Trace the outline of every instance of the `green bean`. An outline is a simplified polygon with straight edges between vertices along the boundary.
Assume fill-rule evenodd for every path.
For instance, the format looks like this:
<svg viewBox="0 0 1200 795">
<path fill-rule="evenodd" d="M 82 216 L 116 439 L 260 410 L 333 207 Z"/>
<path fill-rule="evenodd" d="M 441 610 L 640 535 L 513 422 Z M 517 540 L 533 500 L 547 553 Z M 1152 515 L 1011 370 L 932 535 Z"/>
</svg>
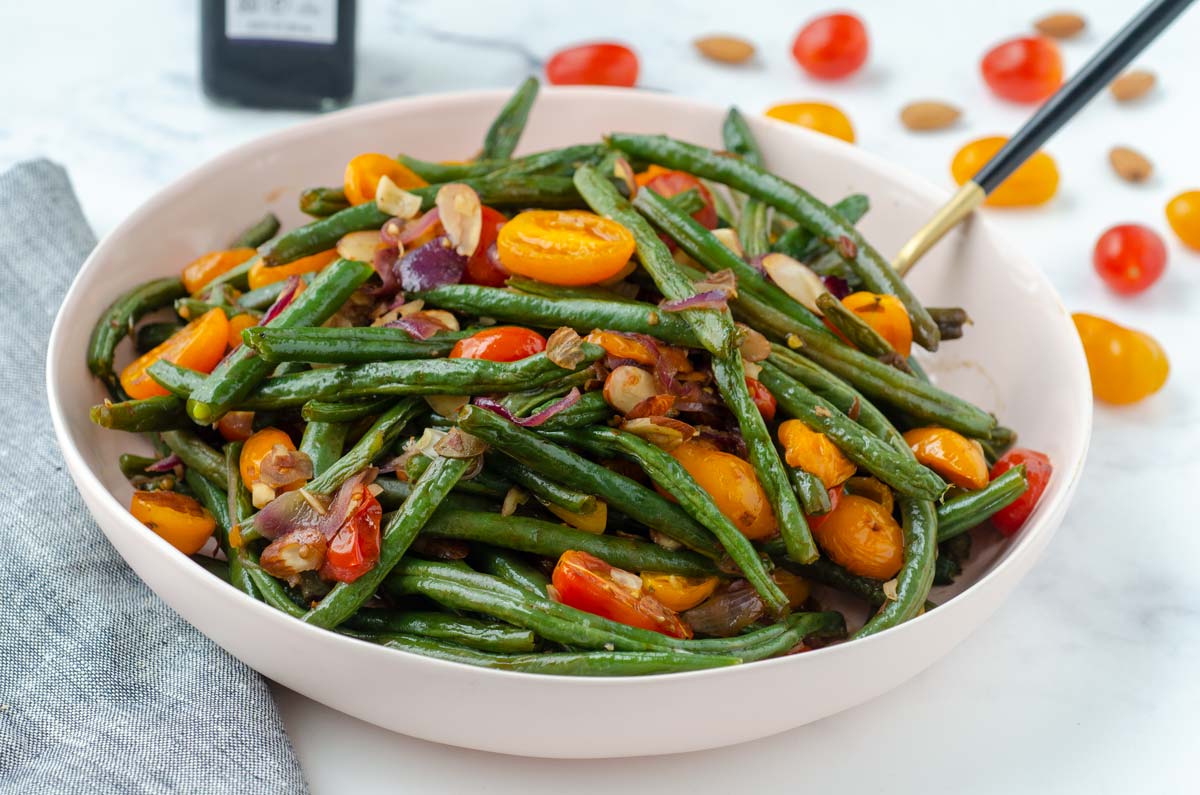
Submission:
<svg viewBox="0 0 1200 795">
<path fill-rule="evenodd" d="M 243 331 L 243 342 L 269 362 L 296 361 L 319 363 L 351 364 L 383 361 L 445 357 L 457 341 L 472 334 L 475 330 L 442 332 L 427 339 L 414 339 L 405 329 L 380 327 L 339 327 L 283 328 L 256 326 Z"/>
<path fill-rule="evenodd" d="M 1014 445 L 1017 439 L 1017 433 L 1008 427 L 996 426 L 986 437 L 978 439 L 983 449 L 989 465 L 994 465 L 998 459 Z"/>
<path fill-rule="evenodd" d="M 607 503 L 610 508 L 619 511 L 706 556 L 715 559 L 721 552 L 710 532 L 697 523 L 680 507 L 640 484 L 511 422 L 490 411 L 469 405 L 460 415 L 458 423 L 463 430 L 479 437 L 499 451 L 528 467 L 544 474 L 551 473 L 556 481 L 580 492 L 593 494 Z"/>
<path fill-rule="evenodd" d="M 830 293 L 826 292 L 817 297 L 816 302 L 826 321 L 834 326 L 859 350 L 901 370 L 912 372 L 905 358 L 899 355 L 888 341 L 857 314 Z"/>
<path fill-rule="evenodd" d="M 350 206 L 349 202 L 341 188 L 316 187 L 307 189 L 302 192 L 299 199 L 299 209 L 305 214 L 320 218 L 327 217 L 346 209 Z"/>
<path fill-rule="evenodd" d="M 448 493 L 474 462 L 468 459 L 452 459 L 439 457 L 415 486 L 410 496 L 392 516 L 383 529 L 380 545 L 380 556 L 375 566 L 352 582 L 340 582 L 316 605 L 302 617 L 305 622 L 327 628 L 338 626 L 360 608 L 375 592 L 384 579 L 402 558 L 413 540 Z"/>
<path fill-rule="evenodd" d="M 280 228 L 280 220 L 272 213 L 268 212 L 265 216 L 243 231 L 231 244 L 231 248 L 257 248 L 271 239 L 277 234 Z"/>
<path fill-rule="evenodd" d="M 667 198 L 667 199 L 677 211 L 683 214 L 690 215 L 703 210 L 706 205 L 703 197 L 698 190 L 693 188 Z"/>
<path fill-rule="evenodd" d="M 451 183 L 470 178 L 480 177 L 491 173 L 507 165 L 513 161 L 475 159 L 467 162 L 453 163 L 442 163 L 423 160 L 404 154 L 398 154 L 395 159 L 430 184 L 438 184 Z"/>
<path fill-rule="evenodd" d="M 550 583 L 549 578 L 538 568 L 523 558 L 520 554 L 508 549 L 503 549 L 480 543 L 472 543 L 469 559 L 481 570 L 542 598 L 547 598 L 547 587 Z"/>
<path fill-rule="evenodd" d="M 665 166 L 721 182 L 775 207 L 837 249 L 873 292 L 893 294 L 905 305 L 913 325 L 914 339 L 929 350 L 936 350 L 938 343 L 938 328 L 900 276 L 845 218 L 801 188 L 742 159 L 722 157 L 708 149 L 661 136 L 622 134 L 609 135 L 608 142 L 620 150 Z"/>
<path fill-rule="evenodd" d="M 114 388 L 119 385 L 113 367 L 113 358 L 117 344 L 132 331 L 133 326 L 142 316 L 172 303 L 176 299 L 187 294 L 181 280 L 175 276 L 150 281 L 133 288 L 116 299 L 102 314 L 94 326 L 87 349 L 87 364 L 90 371 Z"/>
<path fill-rule="evenodd" d="M 484 160 L 509 160 L 517 145 L 538 92 L 539 84 L 537 78 L 530 76 L 520 85 L 503 107 L 487 131 L 479 159 Z"/>
<path fill-rule="evenodd" d="M 374 482 L 381 490 L 377 497 L 385 509 L 393 509 L 399 506 L 411 493 L 412 485 L 407 481 L 402 481 L 397 478 L 380 476 Z"/>
<path fill-rule="evenodd" d="M 531 631 L 497 623 L 427 611 L 405 611 L 383 608 L 364 608 L 349 618 L 342 626 L 365 633 L 394 635 L 399 634 L 414 635 L 457 643 L 477 650 L 505 653 L 534 651 L 537 637 Z"/>
<path fill-rule="evenodd" d="M 305 488 L 313 494 L 331 494 L 352 476 L 371 464 L 379 454 L 397 438 L 408 423 L 425 409 L 420 401 L 410 398 L 397 401 L 392 407 L 378 418 L 349 451 L 312 480 Z"/>
<path fill-rule="evenodd" d="M 946 491 L 947 485 L 939 476 L 873 435 L 845 415 L 836 407 L 786 375 L 767 360 L 758 378 L 775 397 L 782 409 L 815 431 L 826 434 L 849 459 L 901 493 L 928 499 L 937 499 Z"/>
<path fill-rule="evenodd" d="M 828 492 L 819 478 L 801 468 L 789 468 L 788 473 L 799 497 L 802 506 L 807 516 L 821 515 L 829 512 L 832 508 Z"/>
<path fill-rule="evenodd" d="M 276 301 L 288 285 L 288 280 L 279 280 L 243 293 L 237 300 L 237 306 L 244 309 L 260 311 L 265 311 Z M 311 280 L 312 274 L 302 274 L 301 278 L 306 284 Z"/>
<path fill-rule="evenodd" d="M 219 560 L 205 555 L 197 554 L 191 556 L 191 559 L 210 573 L 228 583 L 230 582 L 230 568 L 227 562 L 223 560 Z"/>
<path fill-rule="evenodd" d="M 204 285 L 196 292 L 208 291 L 227 285 L 233 288 L 244 291 L 249 289 L 249 271 L 261 261 L 261 257 L 256 255 L 235 266 L 221 275 L 215 277 Z"/>
<path fill-rule="evenodd" d="M 511 482 L 485 470 L 481 470 L 472 477 L 460 479 L 453 489 L 456 493 L 488 498 L 494 501 L 503 499 L 512 486 Z M 409 459 L 405 466 L 405 472 L 410 483 L 416 483 L 432 463 L 432 459 L 423 455 L 417 455 Z"/>
<path fill-rule="evenodd" d="M 189 469 L 185 477 L 193 492 L 204 506 L 215 517 L 217 528 L 216 535 L 219 547 L 226 558 L 229 568 L 228 581 L 240 590 L 257 599 L 258 592 L 245 569 L 239 550 L 232 546 L 229 537 L 235 522 L 230 515 L 226 491 L 195 470 Z"/>
<path fill-rule="evenodd" d="M 715 653 L 734 654 L 746 662 L 755 661 L 784 654 L 811 638 L 845 638 L 846 630 L 844 618 L 839 612 L 827 611 L 795 613 L 776 624 L 730 638 L 698 639 L 687 642 L 687 650 L 699 653 Z"/>
<path fill-rule="evenodd" d="M 380 414 L 393 404 L 395 398 L 384 397 L 376 399 L 367 399 L 339 401 L 310 400 L 303 405 L 301 415 L 304 420 L 310 422 L 351 422 Z"/>
<path fill-rule="evenodd" d="M 606 423 L 612 416 L 613 412 L 605 400 L 601 391 L 597 390 L 584 393 L 576 403 L 554 415 L 538 426 L 538 431 L 553 431 Z"/>
<path fill-rule="evenodd" d="M 999 511 L 1011 504 L 1023 494 L 1028 487 L 1024 465 L 1018 465 L 1000 475 L 980 490 L 969 492 L 947 500 L 937 508 L 938 528 L 938 542 L 947 541 L 982 523 Z"/>
<path fill-rule="evenodd" d="M 271 364 L 243 345 L 230 353 L 189 396 L 187 404 L 188 413 L 196 423 L 207 424 L 217 421 L 261 382 L 271 370 Z M 321 324 L 335 313 L 347 299 L 374 271 L 370 264 L 339 259 L 323 270 L 308 288 L 298 295 L 269 325 L 275 328 L 291 328 Z"/>
<path fill-rule="evenodd" d="M 772 247 L 773 251 L 786 254 L 799 261 L 807 263 L 830 250 L 827 244 L 815 238 L 810 229 L 797 225 L 780 235 Z M 857 224 L 869 209 L 869 198 L 863 194 L 851 194 L 833 205 L 833 209 L 850 223 Z"/>
<path fill-rule="evenodd" d="M 516 462 L 509 460 L 503 471 L 511 480 L 528 491 L 541 501 L 557 506 L 573 513 L 588 514 L 596 510 L 597 501 L 595 496 L 569 488 L 538 472 Z"/>
<path fill-rule="evenodd" d="M 897 577 L 896 598 L 888 600 L 878 612 L 861 628 L 854 634 L 854 638 L 867 637 L 915 617 L 923 607 L 933 581 L 936 551 L 937 518 L 932 501 L 902 498 L 899 503 L 901 513 L 904 539 L 904 563 Z"/>
<path fill-rule="evenodd" d="M 180 323 L 168 321 L 168 322 L 145 323 L 137 329 L 135 337 L 135 348 L 139 354 L 143 354 L 163 343 L 184 326 Z"/>
<path fill-rule="evenodd" d="M 334 422 L 308 422 L 305 427 L 299 450 L 308 455 L 312 462 L 314 475 L 318 477 L 342 457 L 344 443 L 349 429 L 348 423 Z"/>
<path fill-rule="evenodd" d="M 118 459 L 119 467 L 123 475 L 127 478 L 131 478 L 146 474 L 146 468 L 160 459 L 125 453 L 120 455 Z"/>
<path fill-rule="evenodd" d="M 531 175 L 548 171 L 554 172 L 564 167 L 573 170 L 577 163 L 594 160 L 604 149 L 602 145 L 586 144 L 570 146 L 539 152 L 509 160 L 484 160 L 478 159 L 464 163 L 440 163 L 425 161 L 402 154 L 397 156 L 397 160 L 431 184 L 442 184 L 489 176 Z"/>
<path fill-rule="evenodd" d="M 697 346 L 696 338 L 685 320 L 671 313 L 664 313 L 652 304 L 626 301 L 604 301 L 592 299 L 560 299 L 524 294 L 505 289 L 467 285 L 447 285 L 413 295 L 425 300 L 428 305 L 465 313 L 495 318 L 499 321 L 546 328 L 569 326 L 584 334 L 596 329 L 608 329 L 649 334 L 671 344 Z"/>
<path fill-rule="evenodd" d="M 101 427 L 131 432 L 155 432 L 169 430 L 179 430 L 194 427 L 187 415 L 182 400 L 172 395 L 116 402 L 106 401 L 91 408 L 89 414 L 91 421 Z"/>
<path fill-rule="evenodd" d="M 938 326 L 942 340 L 957 339 L 963 337 L 963 326 L 972 323 L 971 319 L 965 310 L 957 307 L 949 308 L 937 308 L 931 307 L 927 310 Z"/>
<path fill-rule="evenodd" d="M 659 571 L 690 576 L 714 575 L 718 571 L 711 561 L 693 552 L 668 550 L 650 542 L 604 534 L 594 534 L 563 525 L 520 516 L 503 516 L 497 513 L 442 508 L 436 513 L 421 532 L 432 537 L 478 542 L 556 559 L 568 550 L 580 550 L 596 556 L 616 567 L 636 572 Z"/>
<path fill-rule="evenodd" d="M 174 304 L 175 313 L 185 320 L 190 321 L 198 319 L 212 309 L 221 309 L 228 318 L 247 311 L 239 307 L 228 304 L 218 303 L 213 303 L 189 297 L 185 297 L 176 300 Z"/>
<path fill-rule="evenodd" d="M 181 430 L 172 430 L 161 433 L 161 438 L 171 451 L 179 457 L 188 468 L 196 470 L 202 475 L 215 483 L 225 482 L 225 465 L 223 457 L 193 433 Z"/>
<path fill-rule="evenodd" d="M 707 492 L 699 486 L 683 466 L 668 453 L 632 434 L 605 428 L 585 428 L 567 432 L 563 436 L 588 447 L 625 456 L 638 463 L 656 485 L 673 496 L 691 516 L 713 533 L 731 558 L 758 593 L 767 607 L 775 614 L 787 613 L 788 599 L 772 579 L 751 543 L 721 511 Z"/>
<path fill-rule="evenodd" d="M 770 249 L 770 229 L 768 219 L 769 207 L 757 199 L 750 199 L 743 208 L 737 230 L 742 247 L 747 258 L 759 256 L 767 253 Z M 764 165 L 762 154 L 745 120 L 736 107 L 731 107 L 725 119 L 722 130 L 725 149 L 739 156 L 747 162 L 760 167 Z"/>
<path fill-rule="evenodd" d="M 731 656 L 704 655 L 673 651 L 639 652 L 609 651 L 574 652 L 557 652 L 534 654 L 499 654 L 483 652 L 443 641 L 412 635 L 392 635 L 381 639 L 387 647 L 447 661 L 495 669 L 547 675 L 594 676 L 632 676 L 689 671 L 737 664 L 741 659 Z"/>
<path fill-rule="evenodd" d="M 783 567 L 808 579 L 862 599 L 872 607 L 879 608 L 886 600 L 882 582 L 854 574 L 825 557 L 808 564 L 798 564 L 781 557 L 780 560 Z M 779 555 L 783 554 L 782 543 L 774 545 L 779 548 Z"/>
</svg>

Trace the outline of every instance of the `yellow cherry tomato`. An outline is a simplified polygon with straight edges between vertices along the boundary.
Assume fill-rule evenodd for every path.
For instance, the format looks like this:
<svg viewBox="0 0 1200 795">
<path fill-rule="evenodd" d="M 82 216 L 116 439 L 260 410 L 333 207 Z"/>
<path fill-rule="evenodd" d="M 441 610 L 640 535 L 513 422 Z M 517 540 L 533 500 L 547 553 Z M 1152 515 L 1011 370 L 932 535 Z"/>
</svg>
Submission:
<svg viewBox="0 0 1200 795">
<path fill-rule="evenodd" d="M 734 455 L 720 451 L 706 441 L 688 441 L 670 451 L 701 488 L 710 495 L 720 511 L 750 540 L 767 538 L 777 530 L 776 518 L 752 466 L 746 461 Z"/>
<path fill-rule="evenodd" d="M 356 156 L 347 164 L 344 177 L 344 194 L 351 205 L 358 205 L 374 199 L 377 187 L 382 177 L 386 176 L 401 189 L 425 187 L 428 183 L 406 166 L 393 158 L 383 154 L 367 153 Z"/>
<path fill-rule="evenodd" d="M 570 286 L 589 285 L 604 281 L 620 272 L 634 252 L 635 244 L 632 234 L 619 223 L 589 212 L 577 211 L 533 210 L 520 213 L 501 227 L 497 240 L 497 250 L 502 265 L 511 273 L 551 284 Z"/>
<path fill-rule="evenodd" d="M 692 577 L 675 574 L 648 571 L 641 573 L 643 588 L 665 606 L 677 612 L 682 612 L 698 605 L 711 595 L 721 580 L 716 576 Z"/>
<path fill-rule="evenodd" d="M 896 296 L 860 291 L 847 296 L 843 300 L 843 304 L 857 315 L 885 339 L 900 356 L 906 357 L 911 353 L 912 341 L 912 326 L 907 310 Z"/>
<path fill-rule="evenodd" d="M 248 274 L 249 285 L 252 290 L 286 279 L 291 276 L 320 271 L 339 257 L 336 250 L 332 249 L 298 259 L 292 262 L 278 266 L 268 267 L 260 260 L 253 265 Z"/>
<path fill-rule="evenodd" d="M 1094 396 L 1107 403 L 1128 404 L 1139 401 L 1160 390 L 1168 378 L 1169 366 L 1167 356 L 1159 343 L 1147 334 L 1121 326 L 1103 318 L 1082 313 L 1077 313 L 1072 316 L 1081 339 L 1089 367 Z"/>
<path fill-rule="evenodd" d="M 1185 245 L 1196 250 L 1200 250 L 1200 190 L 1191 190 L 1179 194 L 1170 201 L 1166 208 L 1166 216 L 1169 224 L 1175 233 Z"/>
<path fill-rule="evenodd" d="M 194 294 L 214 279 L 241 264 L 257 253 L 254 248 L 238 248 L 236 249 L 208 252 L 194 260 L 185 267 L 182 273 L 182 279 L 188 292 Z"/>
<path fill-rule="evenodd" d="M 192 555 L 199 551 L 212 535 L 216 525 L 214 516 L 193 498 L 167 490 L 153 491 L 136 491 L 133 495 L 130 507 L 131 514 L 150 529 L 186 555 Z"/>
<path fill-rule="evenodd" d="M 855 133 L 849 118 L 838 108 L 830 104 L 817 102 L 800 102 L 774 105 L 765 112 L 766 116 L 814 130 L 851 143 L 855 143 Z"/>
<path fill-rule="evenodd" d="M 824 516 L 820 523 L 814 523 L 812 530 L 816 542 L 833 561 L 855 574 L 881 580 L 889 580 L 898 573 L 903 563 L 903 534 L 900 525 L 879 503 L 861 496 L 844 495 L 834 510 Z"/>
<path fill-rule="evenodd" d="M 965 489 L 980 489 L 988 484 L 989 478 L 987 462 L 979 442 L 968 438 L 954 431 L 939 427 L 914 428 L 902 434 L 918 461 L 939 474 L 955 485 Z"/>
<path fill-rule="evenodd" d="M 228 319 L 228 347 L 231 349 L 239 347 L 243 343 L 242 332 L 247 328 L 252 327 L 257 325 L 258 319 L 249 314 L 243 313 Z"/>
<path fill-rule="evenodd" d="M 1034 206 L 1047 202 L 1056 194 L 1059 180 L 1058 170 L 1053 157 L 1039 150 L 1029 158 L 998 186 L 988 197 L 985 203 L 991 206 Z M 951 174 L 960 186 L 970 180 L 1002 147 L 1008 140 L 1004 137 L 996 136 L 978 139 L 963 146 L 954 157 L 951 166 Z"/>
<path fill-rule="evenodd" d="M 138 399 L 169 395 L 168 391 L 156 382 L 148 372 L 150 366 L 161 360 L 204 373 L 210 372 L 225 354 L 228 336 L 228 322 L 223 309 L 214 308 L 176 332 L 159 345 L 137 358 L 122 370 L 119 377 L 122 387 L 130 397 Z"/>
<path fill-rule="evenodd" d="M 799 608 L 808 598 L 810 594 L 810 587 L 808 582 L 798 575 L 781 568 L 776 568 L 771 573 L 771 578 L 780 588 L 787 598 L 789 606 L 794 609 Z"/>
<path fill-rule="evenodd" d="M 293 452 L 296 448 L 290 437 L 282 430 L 271 427 L 256 432 L 245 441 L 239 459 L 239 470 L 244 483 L 248 488 L 253 488 L 254 484 L 260 482 L 260 468 L 263 461 L 277 445 L 282 445 L 285 449 Z M 304 486 L 306 481 L 301 479 L 276 489 L 280 492 L 290 491 Z"/>
<path fill-rule="evenodd" d="M 789 466 L 799 468 L 819 478 L 826 489 L 834 488 L 855 474 L 856 468 L 826 435 L 812 430 L 801 421 L 792 419 L 784 422 L 778 428 L 778 437 L 785 450 L 785 459 Z"/>
</svg>

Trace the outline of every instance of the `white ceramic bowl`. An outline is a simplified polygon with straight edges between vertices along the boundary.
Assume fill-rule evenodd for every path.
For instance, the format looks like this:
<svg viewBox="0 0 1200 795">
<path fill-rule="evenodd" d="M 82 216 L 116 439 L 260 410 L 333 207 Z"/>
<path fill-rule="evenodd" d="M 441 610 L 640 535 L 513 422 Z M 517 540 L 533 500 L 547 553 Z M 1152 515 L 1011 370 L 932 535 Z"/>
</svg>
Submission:
<svg viewBox="0 0 1200 795">
<path fill-rule="evenodd" d="M 552 757 L 607 757 L 691 751 L 754 739 L 822 718 L 882 694 L 936 661 L 988 617 L 1038 558 L 1064 515 L 1083 463 L 1091 423 L 1091 398 L 1084 357 L 1069 316 L 1044 277 L 978 217 L 946 240 L 914 272 L 913 287 L 929 306 L 966 306 L 975 321 L 965 336 L 924 361 L 940 383 L 994 411 L 1030 446 L 1048 453 L 1056 473 L 1037 511 L 1013 542 L 978 545 L 965 591 L 928 614 L 876 636 L 795 656 L 717 670 L 639 678 L 584 679 L 498 672 L 429 659 L 351 639 L 303 624 L 221 583 L 132 518 L 126 510 L 130 491 L 115 462 L 136 440 L 90 424 L 87 409 L 105 396 L 85 367 L 85 348 L 94 319 L 119 293 L 148 278 L 176 273 L 195 255 L 217 247 L 269 206 L 290 226 L 302 223 L 295 197 L 305 186 L 340 183 L 344 162 L 361 151 L 402 151 L 435 160 L 471 156 L 508 92 L 480 92 L 396 100 L 332 114 L 245 145 L 197 169 L 150 199 L 101 243 L 82 268 L 60 310 L 48 351 L 48 392 L 55 430 L 70 472 L 100 527 L 140 577 L 184 618 L 241 660 L 278 682 L 336 709 L 393 730 L 439 742 L 511 754 Z M 854 190 L 870 194 L 872 208 L 862 228 L 885 255 L 891 255 L 945 198 L 943 192 L 856 147 L 782 123 L 752 117 L 750 123 L 772 168 L 830 202 Z M 620 90 L 546 89 L 538 100 L 522 143 L 524 152 L 595 139 L 610 131 L 666 133 L 719 148 L 723 108 L 668 96 Z"/>
</svg>

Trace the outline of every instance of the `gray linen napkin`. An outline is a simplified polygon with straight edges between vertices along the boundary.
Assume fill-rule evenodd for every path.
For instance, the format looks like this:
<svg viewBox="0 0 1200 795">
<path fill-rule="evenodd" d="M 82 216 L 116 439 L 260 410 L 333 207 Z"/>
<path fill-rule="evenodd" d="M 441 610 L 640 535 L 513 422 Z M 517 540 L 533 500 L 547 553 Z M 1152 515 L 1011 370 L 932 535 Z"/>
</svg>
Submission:
<svg viewBox="0 0 1200 795">
<path fill-rule="evenodd" d="M 96 527 L 62 464 L 45 403 L 44 358 L 52 321 L 66 289 L 95 240 L 82 215 L 64 170 L 49 161 L 34 161 L 0 174 L 0 451 L 0 707 L 0 792 L 43 793 L 304 793 L 308 789 L 265 682 L 177 616 L 136 577 Z"/>
</svg>

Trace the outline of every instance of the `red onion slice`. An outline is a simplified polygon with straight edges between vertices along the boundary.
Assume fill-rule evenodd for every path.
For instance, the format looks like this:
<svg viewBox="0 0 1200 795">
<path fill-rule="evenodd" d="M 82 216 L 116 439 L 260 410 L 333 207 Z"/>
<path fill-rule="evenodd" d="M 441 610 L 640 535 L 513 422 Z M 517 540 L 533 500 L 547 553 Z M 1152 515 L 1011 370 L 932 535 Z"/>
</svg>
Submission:
<svg viewBox="0 0 1200 795">
<path fill-rule="evenodd" d="M 685 612 L 683 616 L 695 633 L 720 637 L 728 637 L 738 634 L 742 629 L 758 620 L 765 613 L 765 606 L 756 592 L 750 588 L 735 588 L 714 596 L 700 605 Z"/>
<path fill-rule="evenodd" d="M 171 471 L 177 466 L 183 463 L 177 454 L 172 453 L 168 456 L 147 466 L 145 472 L 162 473 Z"/>
<path fill-rule="evenodd" d="M 841 277 L 829 275 L 821 278 L 827 290 L 836 298 L 840 300 L 851 294 L 851 290 L 847 281 Z"/>
<path fill-rule="evenodd" d="M 674 301 L 666 301 L 659 304 L 659 308 L 665 312 L 677 312 L 696 309 L 705 309 L 724 310 L 728 308 L 727 301 L 727 294 L 720 290 L 711 290 L 699 293 L 685 299 Z"/>
<path fill-rule="evenodd" d="M 259 326 L 266 326 L 283 312 L 290 304 L 300 291 L 301 279 L 299 275 L 293 275 L 288 278 L 279 296 L 259 321 Z"/>
<path fill-rule="evenodd" d="M 398 241 L 406 246 L 416 240 L 441 220 L 438 209 L 434 208 L 419 217 L 406 222 L 397 237 Z"/>
<path fill-rule="evenodd" d="M 463 276 L 468 259 L 454 250 L 445 236 L 440 236 L 424 245 L 406 253 L 397 265 L 401 286 L 405 291 L 418 292 L 449 284 L 459 283 Z"/>
<path fill-rule="evenodd" d="M 396 273 L 396 264 L 399 258 L 399 249 L 393 246 L 377 247 L 372 263 L 373 268 L 382 280 L 381 286 L 373 290 L 372 294 L 380 298 L 392 296 L 400 291 L 400 283 Z"/>
<path fill-rule="evenodd" d="M 385 324 L 385 328 L 401 328 L 416 340 L 425 340 L 438 333 L 446 330 L 445 326 L 426 316 L 418 313 L 411 316 L 398 318 Z"/>
<path fill-rule="evenodd" d="M 279 538 L 295 530 L 319 528 L 321 517 L 301 492 L 297 490 L 283 493 L 270 502 L 253 517 L 254 528 L 265 538 L 272 540 Z"/>
<path fill-rule="evenodd" d="M 569 393 L 551 405 L 533 415 L 523 418 L 517 417 L 495 399 L 483 396 L 477 397 L 473 400 L 474 405 L 491 411 L 516 424 L 527 428 L 540 426 L 552 417 L 575 404 L 583 395 L 577 387 L 573 387 Z"/>
</svg>

